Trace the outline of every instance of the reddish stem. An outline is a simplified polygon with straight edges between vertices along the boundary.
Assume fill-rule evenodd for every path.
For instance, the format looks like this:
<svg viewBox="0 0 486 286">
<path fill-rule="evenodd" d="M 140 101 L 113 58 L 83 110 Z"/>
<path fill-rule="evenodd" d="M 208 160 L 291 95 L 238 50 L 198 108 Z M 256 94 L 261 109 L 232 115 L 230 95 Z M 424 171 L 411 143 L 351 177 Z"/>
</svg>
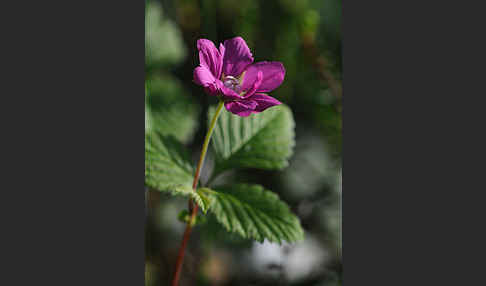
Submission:
<svg viewBox="0 0 486 286">
<path fill-rule="evenodd" d="M 178 286 L 179 280 L 184 258 L 185 251 L 191 232 L 193 224 L 194 225 L 198 210 L 198 205 L 193 203 L 192 199 L 189 199 L 189 209 L 191 213 L 191 217 L 187 223 L 185 231 L 183 237 L 182 243 L 179 250 L 174 277 L 172 282 L 172 286 Z M 203 146 L 197 167 L 194 178 L 192 186 L 193 191 L 196 192 L 197 186 L 199 180 L 200 174 L 204 161 L 209 143 L 210 139 L 220 113 L 224 105 L 224 101 L 220 101 L 214 115 L 205 138 Z"/>
<path fill-rule="evenodd" d="M 177 259 L 176 265 L 176 269 L 174 275 L 173 281 L 172 282 L 172 286 L 178 286 L 179 281 L 183 263 L 185 252 L 186 247 L 191 233 L 193 221 L 194 221 L 198 210 L 198 206 L 197 204 L 193 204 L 191 199 L 191 205 L 193 205 L 190 219 L 186 226 L 185 231 L 183 237 L 182 243 L 180 247 Z"/>
<path fill-rule="evenodd" d="M 185 250 L 190 237 L 191 232 L 198 210 L 198 205 L 193 203 L 194 202 L 189 198 L 189 208 L 191 212 L 191 216 L 188 222 L 187 222 L 182 241 L 179 251 L 176 263 L 176 267 L 173 280 L 172 282 L 172 286 L 178 286 L 184 258 L 185 254 Z M 192 187 L 194 191 L 196 190 L 199 176 L 200 176 L 200 166 L 203 164 L 198 164 L 198 167 L 196 171 Z"/>
</svg>

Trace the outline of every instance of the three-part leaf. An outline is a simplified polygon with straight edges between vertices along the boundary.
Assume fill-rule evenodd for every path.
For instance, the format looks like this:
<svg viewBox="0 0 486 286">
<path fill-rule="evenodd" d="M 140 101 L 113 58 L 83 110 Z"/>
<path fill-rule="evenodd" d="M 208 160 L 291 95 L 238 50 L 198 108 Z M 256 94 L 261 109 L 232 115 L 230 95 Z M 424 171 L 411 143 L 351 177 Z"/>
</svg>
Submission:
<svg viewBox="0 0 486 286">
<path fill-rule="evenodd" d="M 206 188 L 199 189 L 198 193 L 207 195 L 211 201 L 210 210 L 215 216 L 218 222 L 222 224 L 227 231 L 237 233 L 245 238 L 251 238 L 256 240 L 262 242 L 266 239 L 271 242 L 275 242 L 282 243 L 282 241 L 293 242 L 303 239 L 303 232 L 298 218 L 292 213 L 287 205 L 273 192 L 266 190 L 261 186 L 255 185 L 238 184 L 236 185 L 216 188 L 213 190 Z"/>
<path fill-rule="evenodd" d="M 294 122 L 291 111 L 286 105 L 280 105 L 268 109 L 264 112 L 246 117 L 240 117 L 229 112 L 223 111 L 218 120 L 214 132 L 212 140 L 212 145 L 216 155 L 216 164 L 214 172 L 216 175 L 225 170 L 232 168 L 248 167 L 266 169 L 282 169 L 288 165 L 288 158 L 292 155 L 292 151 L 295 144 L 294 137 Z M 215 108 L 211 108 L 209 112 L 209 119 L 214 114 Z"/>
<path fill-rule="evenodd" d="M 169 193 L 173 195 L 179 195 L 192 197 L 205 213 L 209 205 L 209 200 L 205 196 L 201 196 L 192 190 L 192 184 L 194 173 L 188 154 L 182 145 L 173 137 L 165 137 L 155 132 L 153 132 L 145 135 L 145 181 L 146 185 L 160 191 Z"/>
</svg>

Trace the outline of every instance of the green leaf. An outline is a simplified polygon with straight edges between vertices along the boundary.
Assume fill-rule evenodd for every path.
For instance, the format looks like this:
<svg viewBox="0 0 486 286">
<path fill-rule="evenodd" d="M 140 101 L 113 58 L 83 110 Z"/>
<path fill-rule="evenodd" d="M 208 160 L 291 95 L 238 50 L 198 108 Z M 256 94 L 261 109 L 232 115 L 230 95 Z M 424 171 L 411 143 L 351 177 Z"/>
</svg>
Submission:
<svg viewBox="0 0 486 286">
<path fill-rule="evenodd" d="M 184 196 L 192 198 L 201 208 L 205 212 L 207 211 L 210 201 L 205 195 L 201 196 L 192 190 L 193 170 L 188 154 L 182 145 L 173 137 L 165 137 L 155 132 L 145 135 L 145 181 L 146 185 L 162 192 L 166 192 L 171 194 Z"/>
<path fill-rule="evenodd" d="M 190 221 L 191 215 L 188 210 L 185 209 L 180 212 L 178 216 L 179 221 L 185 223 L 189 223 Z M 194 221 L 192 226 L 206 223 L 207 219 L 207 217 L 203 215 L 199 215 L 199 214 L 195 217 L 195 221 Z"/>
<path fill-rule="evenodd" d="M 206 214 L 210 206 L 210 200 L 205 194 L 201 194 L 194 191 L 193 192 L 192 186 L 190 187 L 186 185 L 180 185 L 178 186 L 171 187 L 167 189 L 166 189 L 170 194 L 175 195 L 183 196 L 192 198 L 199 206 L 203 212 L 204 213 Z"/>
<path fill-rule="evenodd" d="M 280 105 L 268 109 L 263 112 L 257 114 L 253 114 L 248 117 L 241 117 L 226 111 L 222 112 L 215 128 L 212 140 L 212 145 L 216 155 L 215 175 L 225 170 L 232 168 L 245 167 L 267 169 L 284 169 L 288 164 L 288 159 L 292 154 L 295 143 L 294 138 L 294 121 L 290 108 L 284 105 Z M 209 119 L 214 113 L 215 109 L 214 107 L 209 110 Z"/>
<path fill-rule="evenodd" d="M 255 185 L 237 184 L 237 185 L 222 187 L 213 190 L 206 188 L 199 189 L 198 193 L 207 195 L 211 199 L 210 212 L 214 214 L 218 222 L 222 224 L 227 231 L 237 233 L 245 238 L 251 238 L 256 240 L 262 242 L 266 239 L 271 242 L 275 242 L 282 243 L 282 241 L 293 242 L 303 239 L 304 234 L 298 218 L 292 213 L 286 203 L 280 200 L 277 194 L 270 191 L 266 190 L 260 185 Z"/>
<path fill-rule="evenodd" d="M 175 186 L 186 186 L 191 187 L 193 178 L 193 169 L 189 158 L 189 154 L 182 144 L 177 141 L 174 137 L 165 137 L 155 132 L 145 135 L 145 181 L 148 186 L 164 191 Z"/>
<path fill-rule="evenodd" d="M 155 131 L 159 132 L 164 135 L 172 135 L 182 142 L 188 142 L 192 137 L 197 127 L 197 121 L 199 114 L 199 109 L 193 99 L 176 79 L 167 75 L 152 76 L 146 81 L 145 120 L 145 132 L 148 133 Z"/>
</svg>

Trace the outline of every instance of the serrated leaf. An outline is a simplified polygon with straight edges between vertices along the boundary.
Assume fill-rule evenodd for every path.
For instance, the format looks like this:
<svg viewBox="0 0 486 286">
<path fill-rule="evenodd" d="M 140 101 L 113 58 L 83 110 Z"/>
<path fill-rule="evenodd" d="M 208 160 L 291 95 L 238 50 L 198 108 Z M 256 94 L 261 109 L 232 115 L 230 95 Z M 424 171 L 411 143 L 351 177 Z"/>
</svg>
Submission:
<svg viewBox="0 0 486 286">
<path fill-rule="evenodd" d="M 145 133 L 156 131 L 164 135 L 172 135 L 182 142 L 186 142 L 191 139 L 197 126 L 197 121 L 199 114 L 199 108 L 180 83 L 174 78 L 167 75 L 152 76 L 146 81 L 145 116 Z"/>
<path fill-rule="evenodd" d="M 193 170 L 189 155 L 187 151 L 182 144 L 177 141 L 174 137 L 170 136 L 166 137 L 155 131 L 145 135 L 145 181 L 147 185 L 162 191 L 168 190 L 170 187 L 181 186 L 192 187 Z"/>
<path fill-rule="evenodd" d="M 192 186 L 182 185 L 178 186 L 172 187 L 166 190 L 173 195 L 179 195 L 189 197 L 193 199 L 199 206 L 204 213 L 207 213 L 207 211 L 210 206 L 210 200 L 206 195 L 197 193 L 198 192 L 193 191 Z"/>
<path fill-rule="evenodd" d="M 192 198 L 201 208 L 205 212 L 207 211 L 210 201 L 205 195 L 201 196 L 192 190 L 193 172 L 192 164 L 189 159 L 189 155 L 182 144 L 177 141 L 174 137 L 165 137 L 155 132 L 146 134 L 145 139 L 145 181 L 146 185 L 162 192 L 166 192 L 175 195 L 180 195 Z"/>
<path fill-rule="evenodd" d="M 293 242 L 303 239 L 304 234 L 298 218 L 292 213 L 286 203 L 280 200 L 277 194 L 270 191 L 266 190 L 260 185 L 254 185 L 238 184 L 233 186 L 219 187 L 214 190 L 202 188 L 197 191 L 202 194 L 206 194 L 211 199 L 210 212 L 214 214 L 218 222 L 222 224 L 227 231 L 237 233 L 245 238 L 251 238 L 256 240 L 262 242 L 266 239 L 271 242 L 275 242 L 282 243 L 282 241 Z"/>
<path fill-rule="evenodd" d="M 222 112 L 215 128 L 212 140 L 212 145 L 216 155 L 215 175 L 230 168 L 247 167 L 266 169 L 282 169 L 288 165 L 288 159 L 292 154 L 295 143 L 294 138 L 294 120 L 290 109 L 284 105 L 280 105 L 268 109 L 261 113 L 251 115 L 248 117 L 241 117 L 226 111 Z M 215 108 L 211 108 L 209 112 L 209 119 L 214 114 Z"/>
</svg>

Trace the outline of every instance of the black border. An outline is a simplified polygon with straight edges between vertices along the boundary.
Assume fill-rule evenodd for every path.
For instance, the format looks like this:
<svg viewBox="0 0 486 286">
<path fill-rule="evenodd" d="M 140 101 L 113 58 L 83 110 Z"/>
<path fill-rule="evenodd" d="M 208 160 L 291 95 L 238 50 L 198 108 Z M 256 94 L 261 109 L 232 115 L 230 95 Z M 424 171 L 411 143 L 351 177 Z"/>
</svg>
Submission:
<svg viewBox="0 0 486 286">
<path fill-rule="evenodd" d="M 4 267 L 0 276 L 0 285 L 143 285 L 144 277 L 144 74 L 144 29 L 145 1 L 87 1 L 78 2 L 52 1 L 44 2 L 24 1 L 9 3 L 10 7 L 1 7 L 2 25 L 7 30 L 2 37 L 2 66 L 5 70 L 1 94 L 11 102 L 2 103 L 2 159 L 1 214 L 2 220 L 1 257 Z"/>
<path fill-rule="evenodd" d="M 2 176 L 0 217 L 2 225 L 1 246 L 2 270 L 0 285 L 142 285 L 144 277 L 144 125 L 144 1 L 15 2 L 1 8 L 4 31 L 1 44 L 4 72 L 1 87 Z M 484 98 L 483 68 L 484 48 L 476 39 L 483 40 L 482 9 L 455 3 L 451 7 L 442 1 L 440 6 L 422 1 L 357 1 L 343 2 L 343 49 L 344 73 L 343 100 L 344 146 L 343 248 L 346 285 L 438 285 L 439 278 L 458 286 L 469 284 L 475 267 L 463 254 L 480 252 L 482 243 L 472 244 L 476 234 L 464 232 L 482 228 L 473 226 L 475 217 L 481 227 L 482 215 L 470 210 L 481 210 L 483 200 L 476 199 L 471 192 L 483 193 L 471 179 L 481 167 L 465 173 L 466 159 L 481 157 L 484 144 L 474 145 L 480 139 L 463 138 L 472 134 L 482 134 L 483 123 L 470 114 L 482 114 L 482 105 L 470 102 L 466 95 Z M 461 252 L 460 259 L 451 256 Z"/>
</svg>

